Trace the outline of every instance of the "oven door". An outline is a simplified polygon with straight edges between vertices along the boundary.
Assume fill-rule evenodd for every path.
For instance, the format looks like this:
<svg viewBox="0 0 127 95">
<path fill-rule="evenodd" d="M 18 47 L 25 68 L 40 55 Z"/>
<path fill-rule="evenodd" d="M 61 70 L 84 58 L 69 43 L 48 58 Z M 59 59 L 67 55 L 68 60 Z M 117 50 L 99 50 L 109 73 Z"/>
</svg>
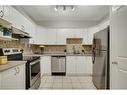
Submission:
<svg viewBox="0 0 127 95">
<path fill-rule="evenodd" d="M 40 59 L 39 59 L 37 60 L 36 60 L 30 63 L 30 87 L 33 88 L 38 88 L 40 84 L 41 83 L 37 81 L 39 81 L 41 77 L 40 76 Z"/>
</svg>

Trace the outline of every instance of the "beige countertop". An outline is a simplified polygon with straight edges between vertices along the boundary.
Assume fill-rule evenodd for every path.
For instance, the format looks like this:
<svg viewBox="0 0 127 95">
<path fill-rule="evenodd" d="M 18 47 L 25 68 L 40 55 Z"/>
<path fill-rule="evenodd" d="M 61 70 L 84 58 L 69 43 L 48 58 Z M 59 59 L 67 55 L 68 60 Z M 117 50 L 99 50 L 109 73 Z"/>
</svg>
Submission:
<svg viewBox="0 0 127 95">
<path fill-rule="evenodd" d="M 14 67 L 19 65 L 24 64 L 27 62 L 25 61 L 8 61 L 8 63 L 3 65 L 0 65 L 0 72 L 1 72 Z"/>
</svg>

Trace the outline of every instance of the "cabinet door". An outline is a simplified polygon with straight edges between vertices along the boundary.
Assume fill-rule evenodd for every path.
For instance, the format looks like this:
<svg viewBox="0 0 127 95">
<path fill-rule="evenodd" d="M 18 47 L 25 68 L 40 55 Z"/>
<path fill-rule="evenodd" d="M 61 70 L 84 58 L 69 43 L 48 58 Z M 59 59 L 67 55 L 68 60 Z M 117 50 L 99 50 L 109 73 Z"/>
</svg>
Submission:
<svg viewBox="0 0 127 95">
<path fill-rule="evenodd" d="M 83 36 L 83 44 L 89 44 L 88 37 L 88 30 L 86 29 L 84 29 L 82 34 Z"/>
<path fill-rule="evenodd" d="M 92 75 L 92 68 L 93 66 L 92 61 L 92 57 L 90 56 L 86 56 L 86 73 Z"/>
<path fill-rule="evenodd" d="M 29 32 L 31 37 L 32 37 L 29 41 L 29 43 L 34 44 L 36 39 L 36 32 L 35 34 L 36 29 L 36 25 L 33 23 L 31 23 L 30 26 L 30 32 Z"/>
<path fill-rule="evenodd" d="M 0 17 L 1 19 L 4 15 L 4 6 L 0 5 Z"/>
<path fill-rule="evenodd" d="M 19 81 L 16 83 L 17 85 L 16 89 L 25 89 L 25 64 L 19 66 L 17 66 L 17 70 L 18 72 L 16 77 L 18 78 L 15 80 Z"/>
<path fill-rule="evenodd" d="M 41 77 L 44 73 L 45 74 L 51 75 L 51 56 L 44 56 L 42 57 L 41 58 Z"/>
<path fill-rule="evenodd" d="M 2 84 L 1 85 L 2 89 L 15 89 L 17 86 L 18 81 L 19 82 L 17 79 L 16 73 L 17 71 L 16 72 L 17 68 L 15 67 L 13 68 L 12 68 L 3 72 L 2 73 Z"/>
<path fill-rule="evenodd" d="M 75 60 L 76 62 L 75 56 L 67 56 L 66 59 L 66 69 L 67 75 L 72 74 L 74 74 L 75 76 L 76 72 L 76 64 Z"/>
<path fill-rule="evenodd" d="M 46 38 L 47 40 L 46 33 L 46 29 L 42 28 L 44 27 L 38 26 L 37 27 L 37 32 L 34 34 L 36 34 L 35 39 L 35 44 L 46 44 Z"/>
<path fill-rule="evenodd" d="M 80 74 L 85 74 L 87 70 L 87 65 L 86 67 L 87 63 L 86 57 L 82 56 L 77 56 L 75 57 L 76 63 L 76 70 L 77 72 L 75 73 Z"/>
<path fill-rule="evenodd" d="M 47 34 L 46 39 L 47 44 L 57 44 L 57 34 L 56 29 L 47 29 L 46 32 L 46 36 Z"/>
<path fill-rule="evenodd" d="M 21 29 L 21 25 L 22 21 L 21 15 L 17 10 L 13 8 L 12 11 L 12 22 L 13 26 L 19 29 Z"/>
<path fill-rule="evenodd" d="M 92 28 L 88 29 L 87 33 L 88 31 L 88 40 L 87 44 L 92 44 L 93 40 L 94 31 L 93 33 L 94 29 L 95 28 Z"/>
<path fill-rule="evenodd" d="M 57 44 L 66 44 L 66 37 L 67 33 L 63 30 L 60 31 L 60 29 L 57 29 Z"/>
<path fill-rule="evenodd" d="M 71 32 L 72 30 L 73 38 L 83 38 L 83 29 L 72 29 Z"/>
<path fill-rule="evenodd" d="M 31 22 L 26 18 L 22 15 L 21 18 L 22 16 L 21 28 L 25 28 L 24 29 L 23 31 L 29 33 L 30 35 L 30 26 Z"/>
<path fill-rule="evenodd" d="M 4 6 L 4 14 L 3 19 L 4 19 L 10 22 L 11 20 L 11 8 L 8 6 Z"/>
<path fill-rule="evenodd" d="M 25 89 L 25 64 L 23 65 L 21 65 L 10 69 L 5 71 L 3 71 L 1 77 L 2 75 L 1 81 L 1 85 L 2 89 Z"/>
</svg>

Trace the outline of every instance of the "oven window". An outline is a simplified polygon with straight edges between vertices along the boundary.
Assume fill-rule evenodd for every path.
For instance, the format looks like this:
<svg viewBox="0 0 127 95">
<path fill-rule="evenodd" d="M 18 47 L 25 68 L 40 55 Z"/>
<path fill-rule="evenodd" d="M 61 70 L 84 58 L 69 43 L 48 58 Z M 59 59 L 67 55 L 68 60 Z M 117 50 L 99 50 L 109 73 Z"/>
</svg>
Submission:
<svg viewBox="0 0 127 95">
<path fill-rule="evenodd" d="M 40 74 L 40 62 L 38 62 L 32 65 L 31 66 L 31 79 L 33 79 L 39 72 Z"/>
</svg>

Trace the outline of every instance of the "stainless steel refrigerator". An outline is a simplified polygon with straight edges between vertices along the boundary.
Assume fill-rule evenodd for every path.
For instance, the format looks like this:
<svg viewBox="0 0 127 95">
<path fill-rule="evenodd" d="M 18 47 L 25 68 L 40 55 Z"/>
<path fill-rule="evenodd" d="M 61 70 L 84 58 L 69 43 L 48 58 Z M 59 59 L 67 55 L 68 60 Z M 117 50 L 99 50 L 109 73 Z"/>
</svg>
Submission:
<svg viewBox="0 0 127 95">
<path fill-rule="evenodd" d="M 97 89 L 109 89 L 110 79 L 110 71 L 109 56 L 109 51 L 110 53 L 109 46 L 110 39 L 109 34 L 109 27 L 105 28 L 105 29 L 98 32 L 94 34 L 93 45 L 92 53 L 93 69 L 93 76 L 92 78 L 93 82 Z"/>
</svg>

